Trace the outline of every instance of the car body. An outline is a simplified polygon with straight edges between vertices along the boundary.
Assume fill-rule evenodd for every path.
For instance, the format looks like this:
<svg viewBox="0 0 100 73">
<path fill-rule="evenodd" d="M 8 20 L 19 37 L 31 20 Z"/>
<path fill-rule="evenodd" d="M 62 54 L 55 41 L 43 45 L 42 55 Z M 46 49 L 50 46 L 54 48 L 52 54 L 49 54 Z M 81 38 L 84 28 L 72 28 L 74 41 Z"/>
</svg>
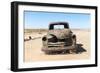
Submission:
<svg viewBox="0 0 100 73">
<path fill-rule="evenodd" d="M 69 53 L 74 52 L 76 49 L 76 35 L 74 34 L 73 33 L 69 27 L 69 24 L 66 22 L 52 22 L 54 23 L 50 23 L 48 33 L 47 31 L 47 35 L 44 35 L 42 39 L 43 47 L 42 46 L 42 51 L 46 53 L 47 54 L 51 54 L 56 52 L 57 53 L 65 53 L 69 51 Z M 63 26 L 63 28 L 55 28 L 55 26 Z"/>
</svg>

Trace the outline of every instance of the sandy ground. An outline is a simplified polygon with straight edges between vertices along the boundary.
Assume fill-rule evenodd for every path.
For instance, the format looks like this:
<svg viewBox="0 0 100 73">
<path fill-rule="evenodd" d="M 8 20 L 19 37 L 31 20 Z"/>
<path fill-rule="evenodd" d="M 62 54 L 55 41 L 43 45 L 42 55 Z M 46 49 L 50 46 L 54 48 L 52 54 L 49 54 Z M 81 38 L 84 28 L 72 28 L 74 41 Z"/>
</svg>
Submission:
<svg viewBox="0 0 100 73">
<path fill-rule="evenodd" d="M 34 40 L 25 41 L 24 44 L 25 45 L 24 48 L 25 46 L 24 53 L 24 61 L 27 62 L 32 62 L 37 61 L 35 62 L 40 61 L 47 61 L 62 60 L 78 60 L 89 59 L 90 57 L 90 48 L 91 50 L 90 44 L 91 40 L 90 42 L 90 31 L 88 30 L 72 30 L 75 35 L 76 33 L 77 39 L 77 44 L 82 44 L 82 46 L 78 48 L 81 50 L 78 50 L 82 53 L 76 54 L 75 53 L 69 54 L 59 54 L 51 55 L 47 55 L 43 52 L 41 51 L 42 45 L 42 39 L 41 41 L 42 37 L 46 34 L 46 32 L 42 32 L 40 35 L 38 32 L 25 33 L 25 38 L 26 40 L 29 36 L 33 36 L 32 37 Z"/>
</svg>

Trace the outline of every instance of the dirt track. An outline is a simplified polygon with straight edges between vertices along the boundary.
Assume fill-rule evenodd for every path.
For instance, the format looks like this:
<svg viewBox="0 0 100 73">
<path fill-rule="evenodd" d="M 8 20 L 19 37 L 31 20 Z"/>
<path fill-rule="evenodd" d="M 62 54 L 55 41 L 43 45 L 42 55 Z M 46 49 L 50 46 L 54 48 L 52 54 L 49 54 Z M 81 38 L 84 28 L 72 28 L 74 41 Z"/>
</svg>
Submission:
<svg viewBox="0 0 100 73">
<path fill-rule="evenodd" d="M 30 36 L 32 36 L 33 40 L 31 40 L 25 41 L 24 45 L 25 44 L 24 56 L 25 54 L 24 61 L 27 62 L 42 61 L 47 61 L 62 60 L 77 60 L 81 59 L 79 60 L 85 59 L 89 59 L 90 55 L 90 48 L 91 50 L 90 43 L 90 31 L 88 30 L 73 30 L 73 33 L 76 34 L 77 38 L 77 44 L 80 45 L 80 44 L 84 46 L 79 47 L 79 51 L 82 53 L 78 54 L 63 54 L 49 55 L 43 54 L 45 53 L 41 51 L 42 45 L 42 39 L 41 41 L 42 37 L 47 33 L 45 32 L 43 32 L 40 34 L 36 32 L 29 33 L 25 33 L 25 39 L 26 39 Z"/>
</svg>

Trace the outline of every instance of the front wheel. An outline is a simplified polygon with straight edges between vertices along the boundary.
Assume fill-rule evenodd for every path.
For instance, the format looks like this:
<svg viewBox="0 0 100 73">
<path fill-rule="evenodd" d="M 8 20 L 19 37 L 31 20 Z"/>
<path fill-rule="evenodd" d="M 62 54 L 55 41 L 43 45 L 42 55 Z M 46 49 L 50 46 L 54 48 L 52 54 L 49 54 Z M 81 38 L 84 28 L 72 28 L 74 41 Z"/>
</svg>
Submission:
<svg viewBox="0 0 100 73">
<path fill-rule="evenodd" d="M 45 51 L 45 54 L 49 55 L 54 53 L 50 51 Z"/>
</svg>

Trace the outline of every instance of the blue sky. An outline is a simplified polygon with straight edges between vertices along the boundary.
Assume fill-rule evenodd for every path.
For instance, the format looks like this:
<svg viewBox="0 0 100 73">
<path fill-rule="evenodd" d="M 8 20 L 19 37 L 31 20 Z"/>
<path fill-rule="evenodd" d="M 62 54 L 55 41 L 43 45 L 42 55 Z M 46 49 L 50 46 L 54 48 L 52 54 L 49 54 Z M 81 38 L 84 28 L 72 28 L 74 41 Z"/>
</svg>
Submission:
<svg viewBox="0 0 100 73">
<path fill-rule="evenodd" d="M 33 28 L 31 29 L 37 29 L 42 28 L 40 29 L 44 28 L 48 28 L 49 23 L 54 22 L 68 22 L 71 29 L 72 28 L 75 28 L 78 29 L 76 28 L 81 29 L 89 29 L 90 27 L 91 22 L 90 24 L 90 17 L 91 19 L 90 14 L 86 14 L 74 13 L 65 13 L 61 12 L 63 13 L 59 12 L 40 12 L 28 11 L 24 11 L 24 18 L 25 28 L 31 28 L 29 29 Z"/>
</svg>

